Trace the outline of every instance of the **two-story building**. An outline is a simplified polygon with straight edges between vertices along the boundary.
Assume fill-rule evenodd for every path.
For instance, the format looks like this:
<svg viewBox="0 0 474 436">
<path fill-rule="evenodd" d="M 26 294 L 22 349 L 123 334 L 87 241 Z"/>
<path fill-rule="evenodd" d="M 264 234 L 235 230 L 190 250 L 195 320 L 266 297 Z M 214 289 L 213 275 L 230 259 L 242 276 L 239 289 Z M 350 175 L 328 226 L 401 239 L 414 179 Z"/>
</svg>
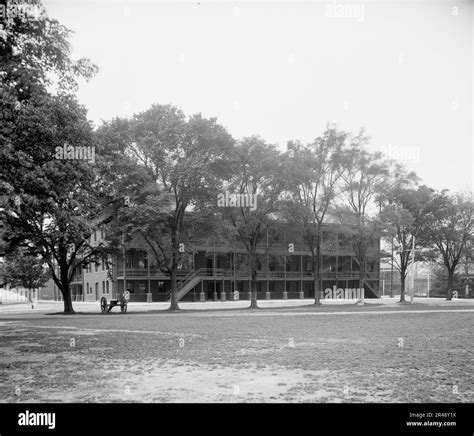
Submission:
<svg viewBox="0 0 474 436">
<path fill-rule="evenodd" d="M 217 239 L 212 243 L 199 243 L 186 247 L 179 266 L 179 295 L 182 300 L 193 301 L 248 299 L 251 282 L 247 253 L 243 245 Z M 257 249 L 258 260 L 257 289 L 259 299 L 314 298 L 314 280 L 311 255 L 300 236 L 289 227 L 281 229 L 279 240 L 272 243 L 262 242 Z M 125 247 L 124 253 L 115 257 L 111 273 L 112 281 L 112 292 L 114 296 L 120 295 L 125 290 L 130 291 L 130 301 L 167 301 L 170 295 L 171 287 L 169 275 L 162 271 L 144 241 L 136 239 Z M 358 288 L 360 268 L 355 252 L 353 239 L 341 226 L 332 224 L 324 227 L 322 238 L 322 254 L 319 259 L 321 272 L 320 290 L 337 288 L 347 289 Z M 379 238 L 374 238 L 369 244 L 365 269 L 364 286 L 365 296 L 369 298 L 379 298 L 379 261 L 380 255 Z M 100 299 L 100 292 L 92 296 Z"/>
</svg>

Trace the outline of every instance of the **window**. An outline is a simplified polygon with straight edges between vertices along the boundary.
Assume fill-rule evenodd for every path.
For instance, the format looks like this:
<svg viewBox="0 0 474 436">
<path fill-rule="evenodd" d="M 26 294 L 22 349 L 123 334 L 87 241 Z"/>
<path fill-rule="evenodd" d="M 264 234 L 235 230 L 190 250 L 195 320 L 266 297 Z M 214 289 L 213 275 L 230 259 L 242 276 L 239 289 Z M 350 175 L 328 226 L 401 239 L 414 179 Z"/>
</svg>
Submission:
<svg viewBox="0 0 474 436">
<path fill-rule="evenodd" d="M 98 296 L 99 290 L 99 284 L 97 281 L 95 284 L 95 290 L 96 296 Z"/>
<path fill-rule="evenodd" d="M 102 284 L 102 293 L 105 294 L 105 281 L 103 281 Z"/>
<path fill-rule="evenodd" d="M 106 285 L 106 293 L 109 294 L 109 283 L 107 280 Z"/>
<path fill-rule="evenodd" d="M 97 272 L 99 268 L 99 266 L 98 262 L 95 262 L 95 272 Z"/>
<path fill-rule="evenodd" d="M 94 231 L 94 242 L 98 241 L 97 240 L 97 231 Z"/>
<path fill-rule="evenodd" d="M 90 294 L 89 285 L 89 283 L 87 283 L 86 288 L 86 293 L 89 294 Z"/>
</svg>

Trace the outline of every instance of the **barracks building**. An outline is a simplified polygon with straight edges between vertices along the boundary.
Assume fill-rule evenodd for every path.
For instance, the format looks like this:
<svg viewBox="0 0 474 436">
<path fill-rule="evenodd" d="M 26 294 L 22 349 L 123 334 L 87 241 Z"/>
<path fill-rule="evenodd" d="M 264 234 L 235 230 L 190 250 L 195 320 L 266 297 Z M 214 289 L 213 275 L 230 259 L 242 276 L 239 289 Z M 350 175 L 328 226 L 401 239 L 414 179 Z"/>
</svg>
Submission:
<svg viewBox="0 0 474 436">
<path fill-rule="evenodd" d="M 137 239 L 125 245 L 123 251 L 108 262 L 93 263 L 84 269 L 79 266 L 75 271 L 72 287 L 72 301 L 99 301 L 103 295 L 107 300 L 118 298 L 126 289 L 130 294 L 130 302 L 164 302 L 170 299 L 170 277 L 162 271 L 144 241 Z M 178 267 L 178 296 L 181 301 L 220 301 L 250 299 L 250 274 L 245 247 L 222 240 L 187 246 Z M 314 298 L 314 284 L 311 256 L 301 237 L 289 228 L 282 229 L 279 241 L 269 244 L 266 240 L 258 246 L 258 266 L 257 283 L 258 299 L 293 299 Z M 347 293 L 354 295 L 359 287 L 359 275 L 360 267 L 351 236 L 339 224 L 327 224 L 322 231 L 322 253 L 320 257 L 322 298 L 347 298 Z M 381 294 L 379 283 L 380 279 L 380 238 L 373 238 L 368 245 L 365 270 L 364 289 L 365 298 L 378 298 Z M 97 230 L 91 237 L 91 245 L 104 239 L 104 231 Z M 60 299 L 60 292 L 55 295 Z M 336 290 L 340 293 L 335 297 Z"/>
</svg>

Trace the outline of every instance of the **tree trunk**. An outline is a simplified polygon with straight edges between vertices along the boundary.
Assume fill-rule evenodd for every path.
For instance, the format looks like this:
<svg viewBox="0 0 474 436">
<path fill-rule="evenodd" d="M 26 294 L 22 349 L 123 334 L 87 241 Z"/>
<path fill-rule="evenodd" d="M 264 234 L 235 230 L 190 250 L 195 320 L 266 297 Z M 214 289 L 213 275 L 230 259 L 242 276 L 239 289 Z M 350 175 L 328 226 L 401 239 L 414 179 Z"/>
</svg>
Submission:
<svg viewBox="0 0 474 436">
<path fill-rule="evenodd" d="M 170 301 L 170 305 L 169 310 L 173 311 L 176 310 L 180 310 L 178 303 L 177 294 L 177 273 L 174 267 L 171 273 L 171 286 Z"/>
<path fill-rule="evenodd" d="M 448 270 L 448 286 L 446 300 L 451 302 L 453 293 L 454 273 L 454 270 Z"/>
<path fill-rule="evenodd" d="M 75 312 L 73 308 L 72 303 L 70 284 L 68 277 L 68 271 L 67 264 L 65 256 L 60 267 L 60 273 L 61 287 L 60 289 L 63 296 L 64 308 L 64 314 L 74 314 Z"/>
<path fill-rule="evenodd" d="M 317 253 L 315 257 L 314 254 L 312 259 L 313 267 L 313 277 L 314 281 L 315 301 L 314 305 L 321 305 L 321 299 L 320 278 L 319 257 L 319 249 L 317 249 Z"/>
<path fill-rule="evenodd" d="M 251 300 L 250 309 L 254 309 L 258 308 L 257 301 L 257 271 L 252 266 L 251 279 L 251 285 L 252 289 L 251 290 Z"/>
<path fill-rule="evenodd" d="M 316 253 L 314 253 L 313 249 L 314 248 L 310 247 L 312 255 L 312 261 L 314 280 L 315 302 L 314 304 L 318 306 L 321 305 L 321 291 L 320 287 L 321 281 L 320 282 L 321 274 L 321 230 L 320 225 L 318 225 L 316 239 Z"/>
<path fill-rule="evenodd" d="M 403 265 L 400 271 L 400 283 L 401 287 L 400 300 L 399 302 L 401 303 L 405 303 L 406 301 L 405 295 L 406 283 L 406 266 L 404 269 Z"/>
<path fill-rule="evenodd" d="M 400 282 L 401 287 L 400 300 L 399 302 L 401 303 L 405 303 L 406 302 L 405 295 L 405 278 L 401 279 L 401 284 Z"/>
<path fill-rule="evenodd" d="M 364 289 L 365 268 L 365 258 L 363 258 L 360 260 L 359 277 L 359 287 L 361 290 Z"/>
<path fill-rule="evenodd" d="M 63 296 L 64 310 L 64 314 L 74 314 L 75 312 L 72 305 L 72 301 L 70 289 L 69 284 L 65 287 L 60 289 L 61 292 Z"/>
<path fill-rule="evenodd" d="M 30 287 L 30 289 L 28 289 L 28 300 L 31 305 L 31 308 L 34 309 L 34 296 L 33 291 Z"/>
<path fill-rule="evenodd" d="M 317 275 L 314 278 L 314 284 L 315 296 L 315 300 L 314 304 L 318 306 L 322 305 L 321 304 L 321 294 L 320 283 L 319 276 L 318 278 Z"/>
<path fill-rule="evenodd" d="M 171 244 L 172 248 L 171 269 L 171 282 L 170 305 L 169 310 L 172 311 L 180 310 L 178 303 L 177 294 L 177 272 L 178 262 L 177 255 L 179 247 L 178 243 L 177 232 L 174 226 L 171 230 Z"/>
<path fill-rule="evenodd" d="M 251 298 L 250 309 L 256 309 L 258 308 L 257 299 L 257 271 L 256 258 L 256 254 L 255 252 L 251 252 L 250 254 L 249 252 L 249 265 L 251 272 Z"/>
</svg>

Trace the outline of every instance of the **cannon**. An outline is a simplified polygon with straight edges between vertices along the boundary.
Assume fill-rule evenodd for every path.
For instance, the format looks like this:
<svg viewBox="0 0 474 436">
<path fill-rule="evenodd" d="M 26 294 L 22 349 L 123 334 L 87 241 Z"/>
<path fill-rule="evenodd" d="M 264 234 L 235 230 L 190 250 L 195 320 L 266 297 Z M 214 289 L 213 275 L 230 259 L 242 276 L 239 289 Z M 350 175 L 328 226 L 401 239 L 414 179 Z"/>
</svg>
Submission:
<svg viewBox="0 0 474 436">
<path fill-rule="evenodd" d="M 123 293 L 119 299 L 111 299 L 109 303 L 108 303 L 106 298 L 104 297 L 101 298 L 100 303 L 101 312 L 104 313 L 108 313 L 115 307 L 120 307 L 121 313 L 126 313 L 127 311 L 127 305 L 128 301 L 125 294 L 124 296 Z"/>
</svg>

